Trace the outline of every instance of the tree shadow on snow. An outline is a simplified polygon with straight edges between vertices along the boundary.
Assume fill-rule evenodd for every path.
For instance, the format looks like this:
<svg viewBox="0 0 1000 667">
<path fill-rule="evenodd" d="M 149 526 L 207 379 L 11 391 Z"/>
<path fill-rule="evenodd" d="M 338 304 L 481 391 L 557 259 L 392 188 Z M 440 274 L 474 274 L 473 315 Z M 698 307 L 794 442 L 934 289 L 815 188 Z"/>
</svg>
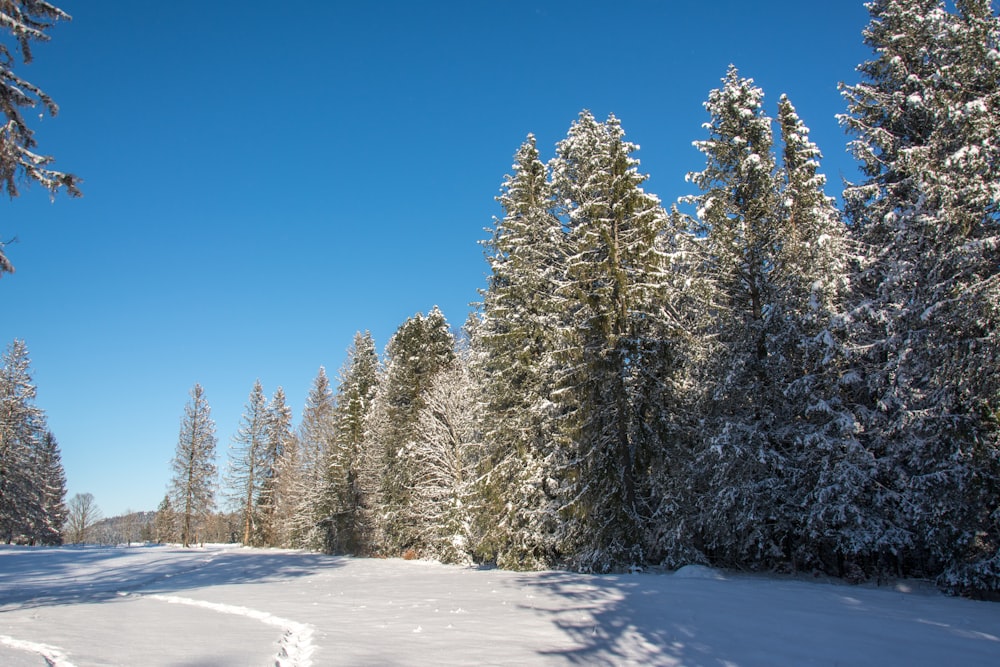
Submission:
<svg viewBox="0 0 1000 667">
<path fill-rule="evenodd" d="M 173 593 L 197 588 L 235 584 L 258 584 L 298 578 L 341 565 L 344 559 L 321 554 L 290 551 L 243 549 L 235 545 L 230 548 L 132 547 L 43 547 L 0 550 L 0 612 L 45 606 L 79 604 L 118 598 L 127 593 Z"/>
<path fill-rule="evenodd" d="M 520 583 L 527 588 L 542 588 L 545 594 L 534 597 L 541 602 L 530 606 L 559 629 L 569 641 L 569 646 L 539 651 L 546 658 L 560 658 L 573 664 L 714 665 L 740 661 L 738 656 L 726 656 L 716 648 L 700 640 L 697 625 L 685 616 L 659 587 L 649 585 L 655 575 L 586 575 L 569 572 L 545 572 L 528 576 Z"/>
<path fill-rule="evenodd" d="M 881 665 L 888 661 L 897 664 L 1000 664 L 1000 634 L 995 631 L 1000 610 L 992 604 L 947 597 L 901 585 L 890 589 L 875 589 L 776 577 L 726 576 L 713 571 L 686 577 L 668 574 L 586 575 L 564 572 L 548 572 L 524 576 L 518 583 L 526 589 L 543 589 L 532 608 L 561 630 L 567 640 L 565 646 L 539 652 L 542 656 L 575 664 L 710 665 L 800 665 L 820 660 L 828 664 Z"/>
</svg>

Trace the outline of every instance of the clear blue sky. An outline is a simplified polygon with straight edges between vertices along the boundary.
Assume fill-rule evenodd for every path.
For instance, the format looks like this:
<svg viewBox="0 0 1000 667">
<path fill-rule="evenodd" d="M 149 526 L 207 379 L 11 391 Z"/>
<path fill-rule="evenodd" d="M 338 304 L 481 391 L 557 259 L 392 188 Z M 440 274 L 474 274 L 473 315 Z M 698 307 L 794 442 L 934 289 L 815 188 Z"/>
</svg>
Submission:
<svg viewBox="0 0 1000 667">
<path fill-rule="evenodd" d="M 308 2 L 289 4 L 249 0 L 138 2 L 55 0 L 74 20 L 53 29 L 51 43 L 35 46 L 35 63 L 15 70 L 50 94 L 62 108 L 57 118 L 31 119 L 42 153 L 56 156 L 56 167 L 82 176 L 83 199 L 57 198 L 53 203 L 37 185 L 1 205 L 0 237 L 19 241 L 6 249 L 18 272 L 0 279 L 0 346 L 22 337 L 31 353 L 39 400 L 61 445 L 70 493 L 92 492 L 105 515 L 155 508 L 165 492 L 181 417 L 191 386 L 201 382 L 213 409 L 222 462 L 256 377 L 269 395 L 282 384 L 297 418 L 319 365 L 335 377 L 356 330 L 370 329 L 380 349 L 405 318 L 438 304 L 455 327 L 463 323 L 488 271 L 478 242 L 498 211 L 494 198 L 522 140 L 533 131 L 547 160 L 581 109 L 618 116 L 650 179 L 646 187 L 668 204 L 691 191 L 683 175 L 704 165 L 691 142 L 704 137 L 702 103 L 732 63 L 764 89 L 772 116 L 780 93 L 788 93 L 823 152 L 832 196 L 857 172 L 834 116 L 845 109 L 836 84 L 857 81 L 855 66 L 870 55 L 860 39 L 868 15 L 860 0 L 740 2 L 642 0 L 541 2 Z"/>
</svg>

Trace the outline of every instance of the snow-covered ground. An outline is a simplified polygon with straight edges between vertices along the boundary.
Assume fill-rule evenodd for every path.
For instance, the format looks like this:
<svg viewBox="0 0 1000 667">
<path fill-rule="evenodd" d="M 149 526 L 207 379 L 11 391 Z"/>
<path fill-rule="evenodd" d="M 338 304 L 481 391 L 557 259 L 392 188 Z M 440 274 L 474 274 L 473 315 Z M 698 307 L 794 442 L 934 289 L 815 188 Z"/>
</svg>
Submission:
<svg viewBox="0 0 1000 667">
<path fill-rule="evenodd" d="M 877 588 L 768 577 L 726 575 L 695 566 L 674 573 L 588 576 L 560 572 L 520 573 L 457 567 L 415 561 L 338 558 L 309 553 L 214 546 L 192 550 L 159 546 L 124 548 L 0 548 L 0 665 L 286 665 L 735 665 L 1000 665 L 1000 604 L 944 597 L 926 585 L 906 584 Z"/>
</svg>

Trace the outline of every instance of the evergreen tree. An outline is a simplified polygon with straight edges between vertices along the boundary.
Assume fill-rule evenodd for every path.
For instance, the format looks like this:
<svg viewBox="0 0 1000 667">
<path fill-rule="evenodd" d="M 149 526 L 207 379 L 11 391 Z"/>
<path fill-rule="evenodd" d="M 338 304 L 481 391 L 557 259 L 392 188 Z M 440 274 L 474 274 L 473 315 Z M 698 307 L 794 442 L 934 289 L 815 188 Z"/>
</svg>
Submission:
<svg viewBox="0 0 1000 667">
<path fill-rule="evenodd" d="M 851 144 L 866 179 L 844 191 L 847 211 L 867 254 L 855 280 L 854 318 L 859 346 L 858 370 L 867 380 L 867 395 L 861 403 L 867 443 L 881 464 L 879 480 L 886 522 L 893 528 L 880 539 L 878 554 L 916 572 L 943 573 L 944 581 L 958 588 L 1000 589 L 1000 472 L 999 373 L 995 372 L 1000 354 L 1000 244 L 998 119 L 1000 115 L 1000 28 L 988 0 L 957 0 L 953 14 L 941 0 L 878 0 L 868 5 L 872 20 L 863 34 L 875 57 L 859 66 L 862 82 L 842 88 L 850 111 L 840 119 L 854 138 Z"/>
<path fill-rule="evenodd" d="M 32 518 L 37 517 L 40 507 L 33 457 L 36 444 L 45 431 L 44 413 L 35 404 L 36 388 L 32 380 L 27 345 L 21 340 L 14 340 L 0 359 L 0 538 L 7 542 L 28 540 Z"/>
<path fill-rule="evenodd" d="M 38 498 L 38 513 L 32 522 L 30 540 L 31 544 L 54 545 L 62 544 L 62 530 L 67 518 L 67 508 L 65 503 L 66 489 L 66 477 L 61 461 L 61 454 L 55 436 L 47 430 L 36 439 L 36 446 L 33 467 Z"/>
<path fill-rule="evenodd" d="M 43 0 L 0 0 L 1 27 L 11 33 L 7 36 L 8 44 L 0 43 L 0 107 L 6 120 L 0 128 L 0 184 L 12 198 L 18 195 L 17 181 L 23 177 L 39 183 L 54 195 L 62 187 L 72 196 L 79 196 L 78 180 L 75 176 L 50 169 L 52 158 L 34 153 L 37 144 L 33 131 L 28 126 L 21 111 L 26 108 L 33 109 L 39 104 L 53 117 L 59 112 L 54 101 L 40 89 L 15 73 L 15 55 L 18 51 L 25 66 L 32 61 L 31 42 L 49 40 L 48 30 L 59 20 L 70 20 L 70 16 L 58 8 Z M 13 267 L 3 252 L 3 243 L 0 241 L 0 277 L 6 272 L 13 272 Z"/>
<path fill-rule="evenodd" d="M 368 436 L 372 472 L 378 475 L 377 492 L 372 494 L 376 525 L 376 543 L 383 552 L 398 554 L 411 550 L 418 553 L 427 546 L 421 539 L 411 505 L 413 484 L 417 471 L 408 462 L 406 452 L 416 439 L 415 427 L 419 414 L 425 403 L 424 394 L 437 373 L 451 364 L 455 356 L 453 336 L 441 311 L 436 306 L 425 316 L 419 313 L 402 324 L 387 344 L 385 355 L 385 366 L 369 419 Z"/>
<path fill-rule="evenodd" d="M 154 521 L 154 540 L 158 543 L 162 544 L 177 541 L 178 537 L 177 528 L 177 518 L 172 505 L 169 494 L 166 494 L 158 506 Z"/>
<path fill-rule="evenodd" d="M 778 417 L 775 441 L 792 454 L 801 473 L 797 483 L 797 503 L 786 506 L 793 516 L 783 558 L 790 558 L 795 567 L 813 566 L 833 571 L 870 547 L 872 536 L 884 530 L 873 496 L 876 471 L 871 457 L 857 437 L 859 427 L 853 411 L 861 377 L 851 372 L 845 314 L 850 258 L 854 253 L 835 203 L 823 192 L 827 180 L 819 171 L 820 153 L 786 95 L 779 100 L 778 122 L 784 147 L 779 217 L 783 229 L 775 276 L 780 283 L 776 305 L 783 319 L 772 346 L 781 354 L 774 369 L 781 371 L 783 397 L 774 408 Z M 802 506 L 810 509 L 803 517 Z"/>
<path fill-rule="evenodd" d="M 242 519 L 242 540 L 244 545 L 251 545 L 259 533 L 259 511 L 258 502 L 263 491 L 266 478 L 267 457 L 267 436 L 268 416 L 266 400 L 259 380 L 257 380 L 252 389 L 230 451 L 229 467 L 227 480 L 233 500 Z"/>
<path fill-rule="evenodd" d="M 370 334 L 357 332 L 342 370 L 335 398 L 335 434 L 325 470 L 327 491 L 330 495 L 333 512 L 325 543 L 329 551 L 359 554 L 367 552 L 371 537 L 370 518 L 362 478 L 364 461 L 365 433 L 366 422 L 378 384 L 379 362 L 374 342 Z"/>
<path fill-rule="evenodd" d="M 325 369 L 321 366 L 306 400 L 297 440 L 298 469 L 294 472 L 295 480 L 290 488 L 294 494 L 293 543 L 299 546 L 317 549 L 327 548 L 325 542 L 334 509 L 331 491 L 327 486 L 326 468 L 335 437 L 335 401 Z"/>
<path fill-rule="evenodd" d="M 474 371 L 483 387 L 483 467 L 479 492 L 482 502 L 478 521 L 483 535 L 480 556 L 505 568 L 536 569 L 553 566 L 556 562 L 558 450 L 554 446 L 556 412 L 552 398 L 558 345 L 557 332 L 561 310 L 553 296 L 564 266 L 565 242 L 562 224 L 556 215 L 548 170 L 539 157 L 535 137 L 531 134 L 515 155 L 512 175 L 506 176 L 499 199 L 505 216 L 496 222 L 490 239 L 484 242 L 491 273 L 483 298 L 481 317 L 472 335 Z"/>
<path fill-rule="evenodd" d="M 619 122 L 613 115 L 604 123 L 597 122 L 589 112 L 583 112 L 557 147 L 557 157 L 552 161 L 553 187 L 567 231 L 568 256 L 563 283 L 558 290 L 566 317 L 560 332 L 561 364 L 557 400 L 562 411 L 560 430 L 566 458 L 562 495 L 564 518 L 562 547 L 568 561 L 576 567 L 601 571 L 644 561 L 649 519 L 655 508 L 647 472 L 657 455 L 658 435 L 650 425 L 661 408 L 648 402 L 648 369 L 669 355 L 662 348 L 666 339 L 660 326 L 666 263 L 657 239 L 669 223 L 658 199 L 640 187 L 647 177 L 638 172 L 638 161 L 631 155 L 638 147 L 626 141 Z"/>
<path fill-rule="evenodd" d="M 704 270 L 712 291 L 707 308 L 713 315 L 703 335 L 714 343 L 703 370 L 705 428 L 693 469 L 705 492 L 697 497 L 701 542 L 708 557 L 729 565 L 759 568 L 779 564 L 816 565 L 826 550 L 844 549 L 844 540 L 831 537 L 862 514 L 871 475 L 864 452 L 853 436 L 856 427 L 840 382 L 844 369 L 843 335 L 837 328 L 845 287 L 845 233 L 833 203 L 823 192 L 824 179 L 818 171 L 819 152 L 786 96 L 779 103 L 779 122 L 784 143 L 783 168 L 777 169 L 771 118 L 763 111 L 763 92 L 731 66 L 720 89 L 712 91 L 707 102 L 709 138 L 695 144 L 706 156 L 706 170 L 688 176 L 704 192 L 687 200 L 696 204 L 704 238 Z"/>
<path fill-rule="evenodd" d="M 199 540 L 204 523 L 213 509 L 217 473 L 215 463 L 216 445 L 215 424 L 211 417 L 211 410 L 202 387 L 196 383 L 190 393 L 191 401 L 185 408 L 185 414 L 182 420 L 175 455 L 172 461 L 173 475 L 170 488 L 170 495 L 173 507 L 178 516 L 180 539 L 183 546 L 188 547 Z"/>
<path fill-rule="evenodd" d="M 261 484 L 256 504 L 259 516 L 257 542 L 269 546 L 275 546 L 287 544 L 282 526 L 287 525 L 290 513 L 285 511 L 289 504 L 285 502 L 285 480 L 282 471 L 286 469 L 285 464 L 287 450 L 293 446 L 292 421 L 291 409 L 287 406 L 284 390 L 279 385 L 266 408 L 261 474 Z"/>
</svg>

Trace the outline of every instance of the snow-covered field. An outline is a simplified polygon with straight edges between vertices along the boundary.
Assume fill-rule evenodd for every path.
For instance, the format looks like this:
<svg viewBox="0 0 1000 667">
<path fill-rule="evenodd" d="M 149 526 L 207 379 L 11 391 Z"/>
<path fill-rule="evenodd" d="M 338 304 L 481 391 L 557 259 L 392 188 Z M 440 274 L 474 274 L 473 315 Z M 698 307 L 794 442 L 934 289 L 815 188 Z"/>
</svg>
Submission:
<svg viewBox="0 0 1000 667">
<path fill-rule="evenodd" d="M 1000 665 L 1000 604 L 944 597 L 928 586 L 914 584 L 877 588 L 768 577 L 725 575 L 695 566 L 674 573 L 590 576 L 558 572 L 520 573 L 457 567 L 415 561 L 338 558 L 309 553 L 214 546 L 194 550 L 159 546 L 124 548 L 0 548 L 0 665 L 451 665 Z"/>
</svg>

